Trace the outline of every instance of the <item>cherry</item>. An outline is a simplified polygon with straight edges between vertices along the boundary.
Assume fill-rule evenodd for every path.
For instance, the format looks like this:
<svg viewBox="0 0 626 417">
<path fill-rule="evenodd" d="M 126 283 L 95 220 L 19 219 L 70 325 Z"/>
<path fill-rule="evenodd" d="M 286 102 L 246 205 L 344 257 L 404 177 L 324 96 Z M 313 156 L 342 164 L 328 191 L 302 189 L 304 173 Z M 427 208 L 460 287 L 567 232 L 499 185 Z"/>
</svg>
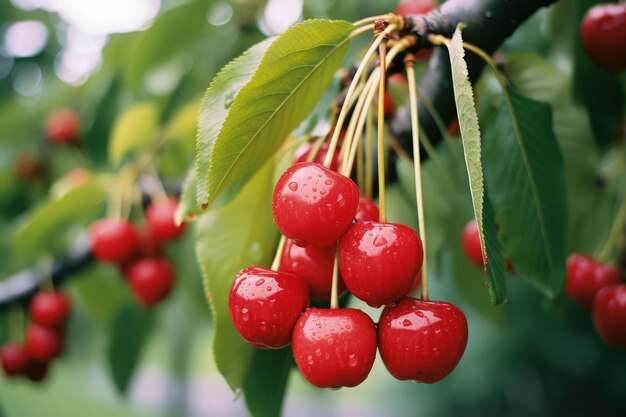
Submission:
<svg viewBox="0 0 626 417">
<path fill-rule="evenodd" d="M 24 373 L 25 376 L 33 382 L 38 382 L 42 381 L 45 377 L 47 373 L 48 367 L 48 363 L 39 361 L 31 358 L 27 363 Z"/>
<path fill-rule="evenodd" d="M 626 4 L 622 3 L 620 4 L 600 4 L 593 7 L 588 10 L 581 24 L 581 36 L 583 47 L 591 59 L 598 65 L 609 71 L 618 71 L 626 68 L 626 50 L 624 47 L 624 39 L 626 39 Z"/>
<path fill-rule="evenodd" d="M 274 191 L 272 207 L 275 221 L 280 231 L 287 237 L 302 245 L 310 244 L 319 247 L 328 246 L 336 242 L 346 231 L 352 223 L 358 208 L 359 192 L 355 183 L 346 177 L 315 163 L 296 163 L 286 170 L 279 179 Z"/>
<path fill-rule="evenodd" d="M 395 10 L 395 14 L 406 16 L 409 15 L 413 15 L 426 14 L 439 5 L 435 0 L 404 0 L 398 4 Z M 420 49 L 416 56 L 416 61 L 423 61 L 428 59 L 432 53 L 432 49 Z"/>
<path fill-rule="evenodd" d="M 347 387 L 353 387 L 358 385 L 366 379 L 373 365 L 376 354 L 377 337 L 374 323 L 368 315 L 357 309 L 348 308 L 344 309 L 326 309 L 310 308 L 305 311 L 298 320 L 293 331 L 292 349 L 295 361 L 300 371 L 311 384 L 320 388 Z"/>
<path fill-rule="evenodd" d="M 83 185 L 87 183 L 91 180 L 92 174 L 88 170 L 80 168 L 76 168 L 67 172 L 64 177 L 64 181 L 71 187 L 78 187 Z"/>
<path fill-rule="evenodd" d="M 172 289 L 174 281 L 174 270 L 170 262 L 166 259 L 152 258 L 146 258 L 138 261 L 130 265 L 125 271 L 125 276 L 131 288 L 132 293 L 139 302 L 146 307 L 150 307 L 154 306 L 163 300 L 168 296 Z"/>
<path fill-rule="evenodd" d="M 34 322 L 43 326 L 61 328 L 65 323 L 70 311 L 70 304 L 69 300 L 65 294 L 57 292 L 39 292 L 33 299 L 30 305 L 30 315 Z"/>
<path fill-rule="evenodd" d="M 153 237 L 152 233 L 147 227 L 143 227 L 138 230 L 138 252 L 141 257 L 151 258 L 160 256 L 162 252 L 162 241 L 159 240 Z"/>
<path fill-rule="evenodd" d="M 425 301 L 408 297 L 396 304 L 385 307 L 381 315 L 378 328 L 379 346 L 381 357 L 388 371 L 396 378 L 402 380 L 411 380 L 428 384 L 436 382 L 447 376 L 458 364 L 464 352 L 468 337 L 467 321 L 462 311 L 455 305 L 439 301 Z"/>
<path fill-rule="evenodd" d="M 306 162 L 310 154 L 313 151 L 315 144 L 311 142 L 306 142 L 297 148 L 294 154 L 294 163 Z M 329 149 L 329 144 L 325 141 L 320 147 L 316 156 L 313 161 L 320 164 L 323 164 Z M 334 155 L 330 165 L 330 169 L 334 171 L 338 171 L 340 164 L 339 153 L 337 150 Z"/>
<path fill-rule="evenodd" d="M 459 136 L 460 134 L 460 125 L 458 119 L 455 119 L 448 125 L 447 130 L 448 134 L 454 137 Z"/>
<path fill-rule="evenodd" d="M 257 266 L 251 266 L 240 271 L 233 283 L 229 296 L 229 308 L 232 321 L 235 328 L 243 339 L 254 346 L 260 348 L 281 348 L 288 345 L 291 341 L 292 330 L 300 314 L 309 305 L 309 292 L 306 282 L 300 277 L 291 273 L 272 270 Z"/>
<path fill-rule="evenodd" d="M 6 375 L 10 377 L 21 375 L 25 373 L 29 358 L 29 357 L 23 345 L 19 344 L 9 344 L 0 348 L 0 361 Z"/>
<path fill-rule="evenodd" d="M 297 245 L 291 240 L 287 240 L 285 244 L 281 258 L 280 271 L 289 272 L 302 277 L 308 285 L 312 299 L 329 300 L 331 295 L 333 270 L 337 244 L 320 248 L 312 246 L 302 247 Z M 340 296 L 345 292 L 346 288 L 340 276 L 338 282 L 338 292 Z"/>
<path fill-rule="evenodd" d="M 26 331 L 25 342 L 25 347 L 30 358 L 43 362 L 48 362 L 52 359 L 60 355 L 63 345 L 62 335 L 55 329 L 43 326 L 33 323 L 28 326 Z"/>
<path fill-rule="evenodd" d="M 626 348 L 626 284 L 613 284 L 605 287 L 599 290 L 593 302 L 592 314 L 596 330 L 600 336 L 610 347 L 617 348 Z"/>
<path fill-rule="evenodd" d="M 415 231 L 409 227 L 401 224 L 372 222 L 357 222 L 349 229 L 340 242 L 339 259 L 340 270 L 345 283 L 350 292 L 371 306 L 376 307 L 397 301 L 408 294 L 422 266 L 423 254 L 421 240 Z"/>
<path fill-rule="evenodd" d="M 21 180 L 26 182 L 35 181 L 42 179 L 48 174 L 48 167 L 44 159 L 39 156 L 25 153 L 20 155 L 15 166 L 15 175 Z"/>
<path fill-rule="evenodd" d="M 376 204 L 371 200 L 365 197 L 360 197 L 359 202 L 358 209 L 355 217 L 357 221 L 379 221 L 379 210 Z"/>
<path fill-rule="evenodd" d="M 132 257 L 137 249 L 138 243 L 138 237 L 137 233 L 133 227 L 128 221 L 117 218 L 106 218 L 93 223 L 90 229 L 90 239 L 92 251 L 95 258 L 101 261 L 116 262 L 121 262 Z"/>
<path fill-rule="evenodd" d="M 477 223 L 475 219 L 472 219 L 465 227 L 462 234 L 462 248 L 464 253 L 468 260 L 480 268 L 484 268 L 484 263 L 481 245 L 480 244 L 479 231 Z"/>
<path fill-rule="evenodd" d="M 621 282 L 621 272 L 618 268 L 608 265 L 599 264 L 591 258 L 579 253 L 573 253 L 568 257 L 566 265 L 566 276 L 565 291 L 568 296 L 583 307 L 590 308 L 596 295 L 601 288 Z"/>
<path fill-rule="evenodd" d="M 395 114 L 395 105 L 391 96 L 388 91 L 385 91 L 384 96 L 383 108 L 384 110 L 384 118 L 387 119 L 393 117 Z"/>
<path fill-rule="evenodd" d="M 183 233 L 185 229 L 185 223 L 177 225 L 174 220 L 175 213 L 180 202 L 175 198 L 170 198 L 165 200 L 156 201 L 149 205 L 146 211 L 147 226 L 151 236 L 157 240 L 162 241 L 175 239 Z"/>
<path fill-rule="evenodd" d="M 78 141 L 79 125 L 79 117 L 74 111 L 67 109 L 60 109 L 50 114 L 45 123 L 45 136 L 51 144 L 58 145 L 70 144 Z"/>
</svg>

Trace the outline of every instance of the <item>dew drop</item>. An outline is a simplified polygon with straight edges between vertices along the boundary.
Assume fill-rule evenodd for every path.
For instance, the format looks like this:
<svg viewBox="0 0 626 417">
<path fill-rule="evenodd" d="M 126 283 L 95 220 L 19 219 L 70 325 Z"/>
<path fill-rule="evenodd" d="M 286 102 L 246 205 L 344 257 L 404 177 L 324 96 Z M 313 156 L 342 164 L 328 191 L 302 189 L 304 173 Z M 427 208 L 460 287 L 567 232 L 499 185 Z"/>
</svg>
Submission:
<svg viewBox="0 0 626 417">
<path fill-rule="evenodd" d="M 375 247 L 379 247 L 383 246 L 387 244 L 387 240 L 382 236 L 381 235 L 377 235 L 374 239 L 373 244 Z"/>
<path fill-rule="evenodd" d="M 262 331 L 260 332 L 266 332 L 267 330 L 267 323 L 265 322 L 261 322 L 260 327 L 259 325 L 259 329 Z"/>
<path fill-rule="evenodd" d="M 346 330 L 350 330 L 351 329 L 351 325 L 348 324 L 345 326 Z"/>
<path fill-rule="evenodd" d="M 424 315 L 422 311 L 418 311 L 415 313 L 418 317 L 423 318 L 424 316 Z"/>
<path fill-rule="evenodd" d="M 288 185 L 288 187 L 290 190 L 295 192 L 298 188 L 298 184 L 295 182 L 290 182 Z"/>
<path fill-rule="evenodd" d="M 264 284 L 265 281 L 262 277 L 261 279 L 257 280 L 255 284 L 256 286 L 260 286 Z"/>
<path fill-rule="evenodd" d="M 325 195 L 327 191 L 325 189 L 321 189 L 320 192 L 321 195 Z"/>
<path fill-rule="evenodd" d="M 241 310 L 242 314 L 247 314 L 249 310 L 246 308 L 244 308 Z"/>
<path fill-rule="evenodd" d="M 358 359 L 357 359 L 355 354 L 353 353 L 349 355 L 348 360 L 348 366 L 352 368 L 356 367 L 358 364 Z"/>
<path fill-rule="evenodd" d="M 485 17 L 487 18 L 491 18 L 492 16 L 492 12 L 490 11 L 486 11 L 485 13 Z"/>
<path fill-rule="evenodd" d="M 322 353 L 321 354 L 321 349 L 319 348 L 318 347 L 315 351 L 315 356 L 320 357 Z"/>
<path fill-rule="evenodd" d="M 268 292 L 272 290 L 272 287 L 271 286 L 267 286 L 266 289 Z"/>
<path fill-rule="evenodd" d="M 327 340 L 328 345 L 332 345 L 334 343 L 334 339 L 332 337 Z"/>
<path fill-rule="evenodd" d="M 332 184 L 332 180 L 330 179 L 326 179 L 325 182 L 326 185 L 330 185 Z"/>
<path fill-rule="evenodd" d="M 408 327 L 412 325 L 412 322 L 410 320 L 406 319 L 402 323 L 404 327 Z"/>
<path fill-rule="evenodd" d="M 342 194 L 339 194 L 336 201 L 339 207 L 341 207 L 345 206 L 346 202 Z"/>
<path fill-rule="evenodd" d="M 311 365 L 312 365 L 314 361 L 313 362 L 313 357 L 310 355 L 308 355 L 307 360 L 308 364 Z"/>
<path fill-rule="evenodd" d="M 317 192 L 318 189 L 315 187 L 313 187 L 312 190 L 313 192 Z"/>
</svg>

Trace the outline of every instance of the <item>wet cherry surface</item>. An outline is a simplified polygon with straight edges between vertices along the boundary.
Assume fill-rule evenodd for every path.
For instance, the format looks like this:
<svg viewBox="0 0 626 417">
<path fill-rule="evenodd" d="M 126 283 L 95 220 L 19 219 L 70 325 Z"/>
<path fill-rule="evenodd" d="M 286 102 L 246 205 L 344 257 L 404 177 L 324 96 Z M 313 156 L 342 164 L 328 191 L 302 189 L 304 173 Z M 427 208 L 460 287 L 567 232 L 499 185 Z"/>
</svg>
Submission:
<svg viewBox="0 0 626 417">
<path fill-rule="evenodd" d="M 591 8 L 585 16 L 581 25 L 581 36 L 583 47 L 591 59 L 600 66 L 610 71 L 617 71 L 626 68 L 626 48 L 624 48 L 626 36 L 626 4 L 622 3 L 618 4 L 601 4 Z"/>
<path fill-rule="evenodd" d="M 229 297 L 229 310 L 234 326 L 243 339 L 260 348 L 280 348 L 290 344 L 293 327 L 300 314 L 309 305 L 309 291 L 306 283 L 303 278 L 290 273 L 273 271 L 269 269 L 256 266 L 252 266 L 241 271 L 234 280 Z"/>
<path fill-rule="evenodd" d="M 593 302 L 593 307 L 592 312 L 593 316 L 593 320 L 596 330 L 600 336 L 610 347 L 617 348 L 626 348 L 626 284 L 616 284 L 602 288 L 597 294 Z"/>
<path fill-rule="evenodd" d="M 399 300 L 409 293 L 421 268 L 423 259 L 423 252 L 420 238 L 414 230 L 405 225 L 390 223 L 368 222 L 357 222 L 348 231 L 340 242 L 339 260 L 341 273 L 345 283 L 350 292 L 370 305 L 376 307 Z"/>
<path fill-rule="evenodd" d="M 462 311 L 455 305 L 439 301 L 424 301 L 408 297 L 394 305 L 387 306 L 382 313 L 378 325 L 379 350 L 385 366 L 394 377 L 401 380 L 412 380 L 424 383 L 434 383 L 448 375 L 458 364 L 465 350 L 468 337 L 467 321 Z"/>
<path fill-rule="evenodd" d="M 616 267 L 599 263 L 590 257 L 579 253 L 573 253 L 567 258 L 565 291 L 568 296 L 583 307 L 590 308 L 596 295 L 600 289 L 608 285 L 616 284 L 620 282 L 622 277 L 621 271 Z"/>
<path fill-rule="evenodd" d="M 365 197 L 360 197 L 359 202 L 358 209 L 355 217 L 357 221 L 379 221 L 379 210 L 377 205 L 371 200 Z"/>
<path fill-rule="evenodd" d="M 357 309 L 326 309 L 310 308 L 305 311 L 297 322 L 293 332 L 293 353 L 295 361 L 300 371 L 311 384 L 320 388 L 353 387 L 361 383 L 367 377 L 375 361 L 377 339 L 374 323 L 368 315 Z"/>
<path fill-rule="evenodd" d="M 66 321 L 70 311 L 70 302 L 66 295 L 60 292 L 41 292 L 36 294 L 30 305 L 30 315 L 33 321 L 41 325 L 51 327 L 62 327 Z"/>
</svg>

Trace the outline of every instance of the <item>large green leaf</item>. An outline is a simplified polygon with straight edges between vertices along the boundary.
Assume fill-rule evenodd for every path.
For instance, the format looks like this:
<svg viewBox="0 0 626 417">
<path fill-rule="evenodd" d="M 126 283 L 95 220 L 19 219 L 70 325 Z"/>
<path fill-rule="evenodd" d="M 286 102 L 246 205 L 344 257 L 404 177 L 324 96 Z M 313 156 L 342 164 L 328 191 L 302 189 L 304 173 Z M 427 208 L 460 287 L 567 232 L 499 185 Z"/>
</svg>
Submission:
<svg viewBox="0 0 626 417">
<path fill-rule="evenodd" d="M 207 179 L 208 203 L 212 202 L 220 195 L 222 203 L 233 197 L 258 169 L 266 163 L 295 127 L 310 113 L 328 85 L 348 49 L 350 32 L 354 28 L 351 24 L 341 21 L 310 20 L 295 25 L 276 38 L 265 54 L 254 76 L 236 96 L 212 149 L 208 174 L 203 177 Z"/>
<path fill-rule="evenodd" d="M 128 109 L 116 120 L 109 143 L 109 159 L 112 164 L 119 164 L 125 156 L 131 152 L 150 144 L 155 138 L 157 132 L 158 122 L 158 112 L 155 104 L 151 102 L 143 102 L 133 106 Z"/>
<path fill-rule="evenodd" d="M 273 163 L 268 163 L 246 186 L 236 198 L 226 205 L 209 211 L 201 216 L 196 223 L 197 237 L 196 250 L 203 274 L 206 292 L 212 309 L 215 326 L 213 337 L 213 352 L 218 369 L 225 378 L 231 389 L 237 390 L 243 385 L 254 349 L 238 335 L 231 322 L 228 306 L 230 288 L 236 275 L 241 269 L 253 265 L 268 265 L 271 261 L 278 237 L 272 218 L 271 201 L 273 182 Z"/>
<path fill-rule="evenodd" d="M 484 156 L 487 176 L 487 187 L 494 207 L 502 241 L 516 270 L 547 296 L 553 297 L 560 292 L 564 281 L 567 231 L 567 216 L 566 193 L 561 153 L 552 129 L 552 114 L 549 106 L 523 97 L 511 89 L 506 90 L 507 95 L 486 135 Z"/>
<path fill-rule="evenodd" d="M 557 70 L 555 66 L 536 53 L 522 52 L 509 54 L 506 58 L 505 70 L 508 77 L 521 94 L 533 100 L 554 103 L 564 99 L 567 94 L 567 77 Z"/>
<path fill-rule="evenodd" d="M 290 347 L 277 350 L 255 350 L 251 360 L 250 367 L 246 375 L 242 388 L 244 393 L 246 404 L 251 413 L 255 417 L 268 417 L 279 416 L 282 406 L 284 396 L 291 367 L 293 363 L 292 351 Z"/>
</svg>

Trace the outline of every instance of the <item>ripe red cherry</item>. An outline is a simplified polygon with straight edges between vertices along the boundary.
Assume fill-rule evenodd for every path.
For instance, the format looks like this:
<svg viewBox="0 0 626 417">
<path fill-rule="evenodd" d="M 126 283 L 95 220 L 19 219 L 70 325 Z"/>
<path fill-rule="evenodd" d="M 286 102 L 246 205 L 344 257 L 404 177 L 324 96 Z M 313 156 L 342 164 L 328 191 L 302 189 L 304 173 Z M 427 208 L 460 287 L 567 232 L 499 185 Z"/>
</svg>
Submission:
<svg viewBox="0 0 626 417">
<path fill-rule="evenodd" d="M 177 226 L 174 220 L 175 213 L 180 202 L 174 198 L 168 198 L 170 199 L 156 201 L 149 205 L 146 211 L 146 219 L 149 232 L 150 230 L 150 235 L 157 240 L 162 241 L 171 240 L 176 238 L 184 232 L 186 224 L 184 222 Z"/>
<path fill-rule="evenodd" d="M 624 47 L 624 41 L 626 38 L 626 4 L 621 3 L 619 4 L 600 4 L 589 9 L 582 22 L 581 27 L 581 36 L 583 47 L 591 59 L 598 65 L 610 71 L 618 71 L 626 68 L 626 50 Z"/>
<path fill-rule="evenodd" d="M 340 242 L 339 261 L 340 270 L 345 283 L 350 292 L 373 307 L 377 307 L 397 301 L 408 294 L 421 268 L 423 259 L 423 251 L 420 238 L 414 230 L 402 224 L 371 222 L 357 222 L 349 229 Z"/>
<path fill-rule="evenodd" d="M 344 387 L 354 387 L 364 381 L 372 368 L 376 354 L 377 339 L 374 323 L 368 315 L 357 309 L 323 309 L 311 308 L 306 310 L 298 320 L 293 332 L 292 348 L 295 361 L 300 371 L 311 384 L 319 388 Z"/>
<path fill-rule="evenodd" d="M 458 119 L 454 119 L 448 126 L 447 128 L 448 134 L 454 137 L 459 136 L 460 134 L 460 127 Z"/>
<path fill-rule="evenodd" d="M 60 328 L 64 325 L 68 317 L 70 310 L 70 304 L 69 300 L 65 294 L 58 292 L 40 292 L 32 299 L 30 306 L 30 314 L 33 321 L 43 326 Z"/>
<path fill-rule="evenodd" d="M 311 142 L 306 142 L 297 148 L 294 154 L 294 163 L 306 162 L 310 154 L 313 151 L 315 144 Z M 329 144 L 325 141 L 320 147 L 316 156 L 313 161 L 319 164 L 323 164 L 329 149 Z M 340 166 L 339 152 L 337 151 L 333 154 L 333 158 L 330 165 L 330 169 L 337 172 Z"/>
<path fill-rule="evenodd" d="M 600 336 L 610 347 L 617 348 L 626 348 L 626 284 L 616 284 L 602 288 L 597 294 L 593 302 L 592 314 L 596 330 Z"/>
<path fill-rule="evenodd" d="M 289 272 L 302 277 L 308 285 L 312 299 L 329 300 L 331 295 L 334 261 L 336 250 L 336 245 L 318 248 L 313 246 L 301 247 L 289 240 L 287 240 L 284 247 L 281 259 L 280 271 Z M 340 276 L 338 282 L 338 292 L 340 296 L 345 292 L 346 288 Z"/>
<path fill-rule="evenodd" d="M 63 347 L 63 342 L 62 335 L 55 329 L 32 323 L 27 327 L 25 338 L 25 347 L 30 358 L 43 362 L 48 362 L 52 359 L 60 355 Z"/>
<path fill-rule="evenodd" d="M 272 205 L 275 222 L 282 233 L 288 238 L 301 245 L 309 244 L 320 247 L 328 246 L 336 242 L 351 225 L 358 208 L 359 192 L 355 183 L 346 177 L 315 163 L 297 163 L 285 171 L 279 179 L 274 192 Z"/>
<path fill-rule="evenodd" d="M 447 376 L 458 364 L 465 350 L 468 337 L 467 321 L 462 311 L 455 305 L 439 301 L 424 301 L 408 297 L 396 304 L 385 307 L 381 315 L 378 328 L 379 346 L 381 357 L 388 371 L 396 378 L 402 380 L 411 380 L 428 384 L 436 382 Z"/>
<path fill-rule="evenodd" d="M 106 218 L 93 223 L 90 229 L 90 239 L 92 251 L 95 258 L 101 261 L 110 262 L 121 262 L 132 257 L 137 249 L 138 243 L 138 237 L 137 233 L 133 227 L 128 221 L 117 218 Z"/>
<path fill-rule="evenodd" d="M 170 262 L 166 259 L 152 258 L 146 258 L 138 261 L 128 267 L 125 271 L 125 275 L 131 288 L 132 293 L 139 302 L 146 307 L 150 307 L 154 306 L 166 298 L 171 291 L 174 283 L 174 270 Z"/>
<path fill-rule="evenodd" d="M 57 145 L 70 144 L 78 141 L 79 125 L 79 117 L 74 111 L 67 109 L 60 109 L 50 114 L 45 125 L 45 136 L 51 144 Z"/>
<path fill-rule="evenodd" d="M 371 200 L 365 197 L 360 197 L 359 202 L 358 209 L 355 217 L 357 221 L 379 221 L 379 210 L 376 204 Z"/>
<path fill-rule="evenodd" d="M 25 372 L 29 359 L 29 357 L 23 345 L 19 344 L 9 344 L 0 348 L 0 361 L 6 375 L 10 377 L 21 375 Z"/>
<path fill-rule="evenodd" d="M 477 266 L 483 269 L 484 263 L 480 242 L 478 225 L 475 219 L 472 219 L 465 227 L 462 236 L 462 248 L 464 253 L 468 260 Z"/>
<path fill-rule="evenodd" d="M 229 297 L 229 308 L 232 321 L 234 326 L 243 339 L 254 346 L 260 348 L 281 348 L 288 345 L 291 341 L 292 330 L 300 314 L 309 305 L 309 292 L 306 282 L 298 276 L 288 272 L 276 271 L 256 266 L 251 266 L 239 272 L 232 285 Z"/>
<path fill-rule="evenodd" d="M 591 307 L 595 296 L 600 289 L 606 286 L 621 282 L 621 272 L 618 268 L 608 265 L 599 264 L 590 257 L 577 253 L 573 253 L 568 257 L 566 267 L 567 271 L 566 276 L 565 291 L 570 298 L 582 306 L 587 308 Z"/>
</svg>

